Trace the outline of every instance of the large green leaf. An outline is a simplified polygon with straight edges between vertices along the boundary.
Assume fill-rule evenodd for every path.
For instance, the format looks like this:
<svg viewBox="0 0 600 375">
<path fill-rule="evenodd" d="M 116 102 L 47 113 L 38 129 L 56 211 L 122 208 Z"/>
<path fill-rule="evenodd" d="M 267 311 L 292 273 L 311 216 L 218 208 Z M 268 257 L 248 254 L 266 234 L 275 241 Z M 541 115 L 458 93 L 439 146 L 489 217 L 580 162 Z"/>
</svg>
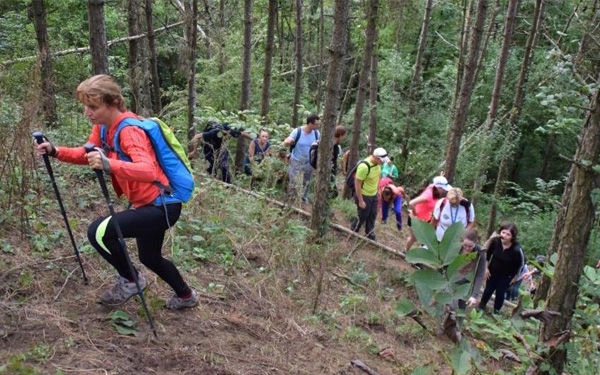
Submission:
<svg viewBox="0 0 600 375">
<path fill-rule="evenodd" d="M 411 222 L 412 222 L 411 227 L 416 238 L 420 242 L 435 253 L 437 253 L 439 244 L 436 237 L 435 230 L 431 224 L 415 218 L 412 218 Z"/>
<path fill-rule="evenodd" d="M 461 246 L 462 238 L 464 231 L 464 227 L 461 222 L 456 222 L 446 229 L 446 230 L 439 246 L 439 250 L 440 258 L 444 266 L 450 264 L 458 256 Z"/>
<path fill-rule="evenodd" d="M 439 268 L 442 266 L 437 255 L 432 251 L 428 249 L 422 248 L 416 248 L 409 250 L 406 254 L 406 261 L 413 264 L 425 264 L 431 266 L 435 268 Z"/>
<path fill-rule="evenodd" d="M 453 373 L 458 375 L 463 374 L 467 374 L 471 369 L 471 356 L 469 352 L 465 350 L 460 347 L 456 347 L 452 352 L 451 357 Z"/>
<path fill-rule="evenodd" d="M 396 305 L 395 312 L 400 316 L 405 316 L 410 313 L 416 310 L 416 309 L 415 305 L 411 301 L 406 298 L 402 298 Z"/>
<path fill-rule="evenodd" d="M 432 289 L 427 286 L 426 284 L 422 283 L 416 283 L 415 286 L 419 299 L 422 305 L 427 311 L 429 314 L 433 315 L 435 314 L 435 310 L 432 306 L 433 297 L 433 293 Z"/>
<path fill-rule="evenodd" d="M 412 273 L 411 277 L 417 287 L 420 284 L 427 286 L 430 289 L 435 291 L 444 289 L 448 286 L 448 282 L 444 279 L 443 275 L 438 272 L 434 270 L 419 270 Z"/>
<path fill-rule="evenodd" d="M 470 253 L 468 254 L 460 254 L 450 263 L 446 269 L 446 273 L 447 279 L 451 282 L 457 282 L 465 276 L 458 272 L 463 266 L 471 261 L 476 257 L 477 253 Z M 473 278 L 469 275 L 471 281 Z"/>
</svg>

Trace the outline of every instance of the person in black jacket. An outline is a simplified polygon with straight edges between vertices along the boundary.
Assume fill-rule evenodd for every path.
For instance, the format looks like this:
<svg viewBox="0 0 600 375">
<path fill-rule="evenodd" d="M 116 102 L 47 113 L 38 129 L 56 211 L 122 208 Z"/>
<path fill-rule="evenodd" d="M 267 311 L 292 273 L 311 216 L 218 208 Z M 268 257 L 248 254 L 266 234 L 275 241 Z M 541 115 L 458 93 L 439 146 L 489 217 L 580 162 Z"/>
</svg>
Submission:
<svg viewBox="0 0 600 375">
<path fill-rule="evenodd" d="M 487 254 L 488 263 L 485 275 L 487 280 L 483 294 L 480 302 L 478 308 L 484 310 L 492 295 L 495 291 L 494 313 L 498 313 L 502 307 L 505 299 L 506 292 L 510 285 L 511 280 L 518 274 L 523 267 L 524 263 L 524 256 L 521 248 L 517 241 L 517 235 L 518 231 L 515 223 L 505 222 L 500 227 L 498 233 L 495 232 L 486 243 L 484 249 Z"/>
</svg>

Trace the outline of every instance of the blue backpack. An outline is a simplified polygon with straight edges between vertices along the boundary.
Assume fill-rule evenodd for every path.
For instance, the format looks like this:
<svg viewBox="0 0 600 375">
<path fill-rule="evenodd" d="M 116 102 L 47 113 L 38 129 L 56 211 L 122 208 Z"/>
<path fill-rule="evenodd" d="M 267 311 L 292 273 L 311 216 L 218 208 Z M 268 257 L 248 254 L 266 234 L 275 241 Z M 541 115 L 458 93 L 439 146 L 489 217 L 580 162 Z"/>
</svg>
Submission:
<svg viewBox="0 0 600 375">
<path fill-rule="evenodd" d="M 109 147 L 107 141 L 107 129 L 105 125 L 101 125 L 101 134 L 102 148 L 106 151 L 116 151 L 119 159 L 124 161 L 131 162 L 131 158 L 122 151 L 120 147 L 119 136 L 121 130 L 127 126 L 136 126 L 144 130 L 152 143 L 157 159 L 169 182 L 169 186 L 165 186 L 158 181 L 154 181 L 161 189 L 161 197 L 157 198 L 154 204 L 161 204 L 179 202 L 185 203 L 191 198 L 194 188 L 194 180 L 191 165 L 183 147 L 179 142 L 169 127 L 164 122 L 157 118 L 145 119 L 126 118 L 119 124 L 115 133 L 113 142 L 114 148 Z M 162 191 L 167 195 L 163 196 Z"/>
</svg>

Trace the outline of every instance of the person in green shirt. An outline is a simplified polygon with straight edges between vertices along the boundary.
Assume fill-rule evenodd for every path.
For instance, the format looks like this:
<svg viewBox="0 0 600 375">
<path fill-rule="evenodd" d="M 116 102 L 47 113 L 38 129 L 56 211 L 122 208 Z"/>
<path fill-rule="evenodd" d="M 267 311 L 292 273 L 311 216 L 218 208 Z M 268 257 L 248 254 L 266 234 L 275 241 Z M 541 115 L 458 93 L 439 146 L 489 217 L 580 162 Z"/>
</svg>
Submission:
<svg viewBox="0 0 600 375">
<path fill-rule="evenodd" d="M 389 161 L 381 166 L 381 178 L 389 177 L 392 181 L 397 182 L 397 181 L 399 177 L 399 172 L 397 168 L 394 164 L 393 161 L 393 157 L 389 156 Z"/>
<path fill-rule="evenodd" d="M 378 208 L 378 185 L 381 174 L 381 165 L 390 162 L 386 152 L 384 148 L 378 148 L 373 151 L 373 154 L 364 159 L 358 166 L 356 170 L 355 181 L 355 194 L 354 198 L 357 205 L 358 216 L 351 222 L 351 228 L 354 232 L 358 232 L 364 223 L 365 227 L 365 233 L 368 238 L 374 241 L 376 240 L 374 229 Z"/>
</svg>

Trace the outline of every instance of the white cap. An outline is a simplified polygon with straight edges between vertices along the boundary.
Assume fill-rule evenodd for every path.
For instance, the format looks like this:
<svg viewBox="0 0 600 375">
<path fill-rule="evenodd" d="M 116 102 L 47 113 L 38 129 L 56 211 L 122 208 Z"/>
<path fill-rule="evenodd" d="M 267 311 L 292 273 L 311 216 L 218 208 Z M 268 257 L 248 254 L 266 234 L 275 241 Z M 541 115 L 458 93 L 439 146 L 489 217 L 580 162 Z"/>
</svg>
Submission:
<svg viewBox="0 0 600 375">
<path fill-rule="evenodd" d="M 433 180 L 433 184 L 436 188 L 437 187 L 444 189 L 446 191 L 448 191 L 453 188 L 452 187 L 444 176 L 436 176 Z"/>
<path fill-rule="evenodd" d="M 388 163 L 390 160 L 385 149 L 381 148 L 376 148 L 373 152 L 373 156 L 379 159 L 384 163 Z"/>
</svg>

